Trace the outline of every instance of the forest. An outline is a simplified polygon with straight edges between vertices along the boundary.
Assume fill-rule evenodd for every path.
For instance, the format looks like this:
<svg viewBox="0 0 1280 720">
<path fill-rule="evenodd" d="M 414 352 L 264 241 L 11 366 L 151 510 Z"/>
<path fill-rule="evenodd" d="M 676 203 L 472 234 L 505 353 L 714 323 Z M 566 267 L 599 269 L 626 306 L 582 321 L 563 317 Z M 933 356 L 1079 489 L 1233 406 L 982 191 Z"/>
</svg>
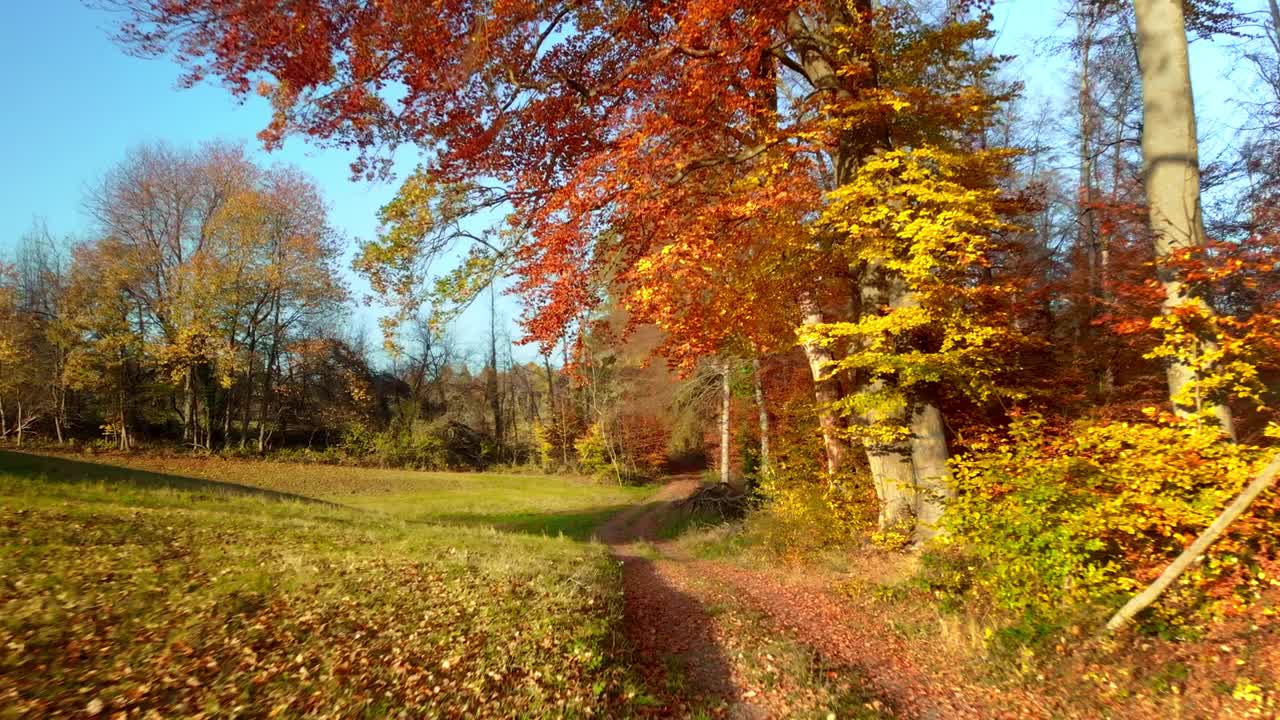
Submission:
<svg viewBox="0 0 1280 720">
<path fill-rule="evenodd" d="M 1280 150 L 1280 7 L 1275 0 L 1078 0 L 1000 5 L 987 0 L 291 0 L 98 0 L 120 52 L 182 67 L 182 86 L 221 85 L 227 102 L 266 99 L 272 115 L 254 142 L 275 151 L 291 140 L 351 153 L 351 184 L 396 183 L 372 237 L 347 238 L 330 217 L 345 193 L 286 163 L 264 163 L 242 139 L 119 148 L 117 164 L 84 186 L 91 231 L 67 240 L 39 220 L 0 257 L 0 545 L 22 551 L 0 565 L 0 608 L 9 608 L 0 695 L 18 716 L 97 715 L 412 717 L 1280 717 Z M 104 633 L 138 652 L 187 657 L 121 619 L 117 630 L 53 636 L 53 595 L 90 598 L 91 573 L 72 561 L 78 542 L 109 549 L 120 522 L 166 538 L 188 510 L 204 518 L 146 562 L 191 582 L 188 629 L 263 612 L 302 618 L 296 586 L 334 572 L 350 583 L 304 617 L 333 617 L 258 648 L 288 664 L 294 641 L 324 656 L 298 674 L 238 679 L 231 643 L 190 661 L 197 684 L 108 680 L 85 659 Z M 483 599 L 491 579 L 490 629 L 446 630 L 389 670 L 372 647 L 359 673 L 336 650 L 372 629 Z M 269 577 L 218 590 L 219 555 L 164 567 L 165 549 L 241 532 L 231 546 L 268 547 L 268 526 L 222 527 L 214 496 L 280 524 L 287 552 L 326 569 L 361 557 L 341 573 L 230 549 L 227 569 Z M 1035 104 L 1025 90 L 1037 68 L 1001 51 L 998 18 L 1040 12 L 1059 16 L 1052 52 L 1070 62 L 1056 103 Z M 1191 80 L 1206 47 L 1230 59 L 1233 106 L 1206 108 Z M 504 656 L 502 621 L 522 612 L 546 613 L 541 648 Z M 344 594 L 372 583 L 387 605 L 355 612 Z M 459 684 L 421 678 L 458 663 L 479 663 Z M 587 601 L 600 625 L 560 628 Z M 500 322 L 499 301 L 519 303 L 518 333 Z M 56 566 L 43 581 L 47 594 L 12 578 Z M 417 167 L 397 174 L 394 154 L 409 150 Z M 379 311 L 376 340 L 354 318 Z M 389 549 L 365 559 L 357 535 Z M 67 554 L 40 559 L 41 542 Z"/>
</svg>

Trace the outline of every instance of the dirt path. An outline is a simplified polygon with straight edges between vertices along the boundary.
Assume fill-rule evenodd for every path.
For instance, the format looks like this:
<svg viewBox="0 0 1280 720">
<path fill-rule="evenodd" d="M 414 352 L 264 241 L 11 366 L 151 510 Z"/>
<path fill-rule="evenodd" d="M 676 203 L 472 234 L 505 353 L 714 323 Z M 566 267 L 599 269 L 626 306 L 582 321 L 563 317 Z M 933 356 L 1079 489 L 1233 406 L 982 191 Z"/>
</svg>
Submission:
<svg viewBox="0 0 1280 720">
<path fill-rule="evenodd" d="M 609 519 L 596 534 L 622 563 L 625 603 L 625 631 L 637 655 L 635 662 L 658 696 L 653 712 L 656 717 L 721 717 L 736 720 L 760 720 L 804 716 L 874 719 L 892 717 L 878 700 L 864 696 L 860 673 L 848 673 L 837 683 L 824 675 L 834 670 L 811 649 L 796 642 L 780 640 L 771 621 L 758 610 L 741 602 L 737 578 L 725 574 L 729 567 L 682 557 L 657 538 L 679 503 L 696 493 L 703 484 L 697 476 L 675 476 L 648 500 Z M 829 707 L 839 707 L 845 711 L 829 714 Z"/>
<path fill-rule="evenodd" d="M 597 537 L 622 558 L 635 543 L 654 540 L 673 510 L 673 506 L 693 495 L 703 484 L 698 474 L 670 476 L 665 485 L 643 503 L 632 506 L 609 519 L 597 530 Z"/>
<path fill-rule="evenodd" d="M 1072 717 L 1068 709 L 1053 707 L 1045 698 L 1016 688 L 987 686 L 966 675 L 964 659 L 950 655 L 942 643 L 911 643 L 887 625 L 886 619 L 867 606 L 833 592 L 829 580 L 766 573 L 714 562 L 694 561 L 690 570 L 713 584 L 732 589 L 739 600 L 766 615 L 774 631 L 787 633 L 835 665 L 857 669 L 875 694 L 896 717 L 934 720 L 987 718 L 994 720 L 1025 720 Z"/>
<path fill-rule="evenodd" d="M 654 714 L 681 713 L 690 714 L 696 709 L 681 702 L 677 696 L 704 697 L 711 703 L 733 704 L 740 699 L 741 689 L 735 686 L 712 621 L 703 603 L 688 591 L 687 580 L 673 563 L 655 557 L 651 541 L 655 539 L 677 504 L 694 494 L 702 484 L 698 476 L 676 476 L 643 503 L 627 509 L 607 521 L 597 532 L 597 536 L 622 563 L 625 605 L 625 631 L 638 655 L 638 664 L 654 685 L 662 689 L 663 707 Z M 691 684 L 689 688 L 678 687 L 684 680 Z"/>
<path fill-rule="evenodd" d="M 798 714 L 845 718 L 918 718 L 924 720 L 1073 717 L 1071 712 L 1015 688 L 993 688 L 967 676 L 963 664 L 934 643 L 907 642 L 872 606 L 835 594 L 830 576 L 792 575 L 780 570 L 759 571 L 727 563 L 683 557 L 656 539 L 675 506 L 702 487 L 697 476 L 676 476 L 646 502 L 622 512 L 603 525 L 597 535 L 623 564 L 626 632 L 638 655 L 637 663 L 655 685 L 671 691 L 655 716 L 684 717 L 707 714 L 732 718 L 784 718 Z M 810 662 L 788 664 L 777 656 L 780 641 L 791 656 L 810 654 Z M 824 713 L 823 708 L 834 705 L 839 712 Z"/>
</svg>

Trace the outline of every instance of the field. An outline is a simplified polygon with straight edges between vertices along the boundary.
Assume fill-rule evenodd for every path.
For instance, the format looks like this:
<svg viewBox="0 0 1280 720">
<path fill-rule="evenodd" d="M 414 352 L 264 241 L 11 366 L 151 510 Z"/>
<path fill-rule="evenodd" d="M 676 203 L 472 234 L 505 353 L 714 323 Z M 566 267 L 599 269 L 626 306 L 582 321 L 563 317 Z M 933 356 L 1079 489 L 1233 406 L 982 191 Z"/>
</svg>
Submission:
<svg viewBox="0 0 1280 720">
<path fill-rule="evenodd" d="M 650 699 L 626 663 L 618 629 L 622 608 L 618 565 L 589 535 L 601 520 L 650 492 L 546 476 L 461 475 L 212 460 L 130 459 L 127 467 L 0 451 L 0 717 L 234 716 L 403 717 L 619 717 L 642 711 Z"/>
</svg>

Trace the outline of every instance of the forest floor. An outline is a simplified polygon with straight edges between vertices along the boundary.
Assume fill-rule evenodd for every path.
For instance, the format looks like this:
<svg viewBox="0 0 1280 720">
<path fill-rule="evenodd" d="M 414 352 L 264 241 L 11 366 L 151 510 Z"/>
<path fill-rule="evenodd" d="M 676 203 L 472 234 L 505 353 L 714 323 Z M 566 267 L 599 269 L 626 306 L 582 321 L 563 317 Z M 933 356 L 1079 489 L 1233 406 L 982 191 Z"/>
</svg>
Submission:
<svg viewBox="0 0 1280 720">
<path fill-rule="evenodd" d="M 0 451 L 0 718 L 110 717 L 511 718 L 633 717 L 657 702 L 629 666 L 620 635 L 622 612 L 618 564 L 590 537 L 601 521 L 653 491 L 543 475 L 420 473 L 171 456 L 48 456 Z"/>
<path fill-rule="evenodd" d="M 1230 681 L 1277 660 L 1280 643 L 1254 638 L 1252 651 L 1240 642 L 1163 643 L 1133 637 L 1111 648 L 1078 653 L 1060 646 L 1061 658 L 994 658 L 987 650 L 982 626 L 960 615 L 942 613 L 930 601 L 896 592 L 913 570 L 914 557 L 868 550 L 833 568 L 814 562 L 788 564 L 726 547 L 724 528 L 675 539 L 663 539 L 682 502 L 702 487 L 697 477 L 676 476 L 646 502 L 620 513 L 602 526 L 599 537 L 623 563 L 626 632 L 638 654 L 636 666 L 644 674 L 685 688 L 667 699 L 696 698 L 692 703 L 662 708 L 668 716 L 750 718 L 917 718 L 921 719 L 1148 718 L 1152 719 L 1277 717 L 1274 704 Z"/>
<path fill-rule="evenodd" d="M 1186 644 L 1131 637 L 1103 654 L 1062 647 L 1063 658 L 993 657 L 980 622 L 944 612 L 909 586 L 914 559 L 899 553 L 841 548 L 838 561 L 787 562 L 743 543 L 740 524 L 691 528 L 682 503 L 703 486 L 697 476 L 675 476 L 659 487 L 628 488 L 548 475 L 428 473 L 171 456 L 46 456 L 0 451 L 0 717 L 436 717 L 777 719 L 1125 718 L 1170 720 L 1277 716 L 1264 669 L 1280 667 L 1280 639 L 1272 626 L 1232 629 Z"/>
</svg>

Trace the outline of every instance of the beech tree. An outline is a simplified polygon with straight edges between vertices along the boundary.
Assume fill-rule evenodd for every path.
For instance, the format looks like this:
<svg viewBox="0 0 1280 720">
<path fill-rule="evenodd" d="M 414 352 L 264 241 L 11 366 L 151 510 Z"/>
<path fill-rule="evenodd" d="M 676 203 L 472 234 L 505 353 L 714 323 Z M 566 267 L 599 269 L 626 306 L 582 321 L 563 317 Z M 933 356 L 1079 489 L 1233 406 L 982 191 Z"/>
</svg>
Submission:
<svg viewBox="0 0 1280 720">
<path fill-rule="evenodd" d="M 909 3 L 749 2 L 648 2 L 625 8 L 603 3 L 491 6 L 466 0 L 435 4 L 308 0 L 281 10 L 242 0 L 123 0 L 122 39 L 138 52 L 176 55 L 190 66 L 189 81 L 215 75 L 241 96 L 255 90 L 270 97 L 276 116 L 261 136 L 272 147 L 291 131 L 364 150 L 355 171 L 375 175 L 388 167 L 381 149 L 411 142 L 424 150 L 428 160 L 405 184 L 390 231 L 364 251 L 373 280 L 410 308 L 423 301 L 423 264 L 457 239 L 471 242 L 473 266 L 511 262 L 530 309 L 523 322 L 530 338 L 549 346 L 611 292 L 626 299 L 635 322 L 655 322 L 667 330 L 666 354 L 684 368 L 740 339 L 767 349 L 786 344 L 794 327 L 850 320 L 851 307 L 910 304 L 913 291 L 878 264 L 850 266 L 810 224 L 829 192 L 852 181 L 863 161 L 899 145 L 969 146 L 1002 98 L 984 83 L 998 62 L 968 50 L 987 33 L 983 11 L 966 21 L 970 3 L 959 3 L 939 19 L 927 19 Z M 899 411 L 917 419 L 905 446 L 868 446 L 879 486 L 902 486 L 913 499 L 921 479 L 910 466 L 934 473 L 945 467 L 947 445 L 937 401 L 921 386 Z M 839 408 L 851 388 L 898 384 L 896 373 L 833 373 L 844 349 L 805 332 L 801 343 L 809 357 L 830 474 L 846 465 L 846 424 L 872 420 L 841 417 Z M 460 216 L 508 210 L 507 230 L 479 237 L 461 227 Z M 701 302 L 668 303 L 677 281 Z M 915 499 L 885 521 L 910 524 Z M 393 97 L 378 90 L 393 84 L 405 90 Z"/>
<path fill-rule="evenodd" d="M 1144 111 L 1142 137 L 1143 173 L 1159 279 L 1165 294 L 1163 313 L 1176 318 L 1190 314 L 1213 314 L 1204 299 L 1191 296 L 1170 261 L 1177 253 L 1204 248 L 1206 241 L 1200 193 L 1201 185 L 1196 118 L 1192 94 L 1186 24 L 1181 0 L 1135 0 Z M 1183 360 L 1171 359 L 1167 368 L 1170 399 L 1177 412 L 1188 414 L 1206 413 L 1215 418 L 1227 435 L 1234 436 L 1232 416 L 1223 398 L 1206 397 L 1197 380 L 1196 371 Z M 1214 338 L 1202 338 L 1200 356 L 1216 352 Z"/>
<path fill-rule="evenodd" d="M 331 315 L 346 296 L 334 266 L 339 244 L 325 217 L 325 205 L 311 182 L 288 167 L 261 171 L 235 146 L 212 144 L 190 153 L 159 145 L 135 149 L 90 192 L 87 204 L 97 226 L 98 238 L 79 245 L 65 271 L 48 238 L 28 241 L 20 249 L 14 283 L 25 336 L 20 345 L 32 357 L 25 365 L 23 387 L 39 394 L 39 413 L 48 417 L 59 442 L 68 424 L 68 396 L 78 392 L 90 398 L 107 434 L 124 450 L 132 445 L 131 434 L 141 420 L 134 409 L 148 408 L 151 423 L 168 416 L 168 407 L 157 415 L 152 403 L 171 397 L 186 444 L 206 448 L 229 443 L 233 419 L 239 419 L 240 443 L 245 444 L 252 415 L 262 450 L 282 407 L 275 393 L 293 342 L 306 326 Z M 27 398 L 23 412 L 29 419 L 35 409 Z"/>
<path fill-rule="evenodd" d="M 82 245 L 75 250 L 59 318 L 67 344 L 67 383 L 70 388 L 90 395 L 99 407 L 102 434 L 113 441 L 119 450 L 128 450 L 132 447 L 136 408 L 148 398 L 144 393 L 148 375 L 143 356 L 143 314 L 140 301 L 128 292 L 136 269 L 118 262 L 126 250 L 117 239 L 107 238 L 100 242 Z"/>
</svg>

